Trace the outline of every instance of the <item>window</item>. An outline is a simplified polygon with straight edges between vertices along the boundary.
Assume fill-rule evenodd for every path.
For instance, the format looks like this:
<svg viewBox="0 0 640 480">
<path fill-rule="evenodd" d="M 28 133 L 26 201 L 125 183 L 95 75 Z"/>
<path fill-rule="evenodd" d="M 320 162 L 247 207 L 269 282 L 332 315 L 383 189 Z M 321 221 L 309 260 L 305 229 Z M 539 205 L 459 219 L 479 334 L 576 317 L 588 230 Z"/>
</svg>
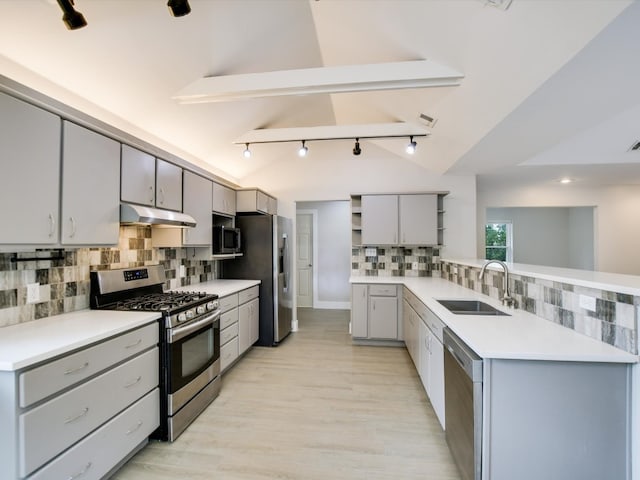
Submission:
<svg viewBox="0 0 640 480">
<path fill-rule="evenodd" d="M 489 260 L 492 259 L 511 262 L 513 261 L 512 234 L 512 223 L 502 222 L 504 223 L 488 223 L 485 227 L 485 258 Z"/>
</svg>

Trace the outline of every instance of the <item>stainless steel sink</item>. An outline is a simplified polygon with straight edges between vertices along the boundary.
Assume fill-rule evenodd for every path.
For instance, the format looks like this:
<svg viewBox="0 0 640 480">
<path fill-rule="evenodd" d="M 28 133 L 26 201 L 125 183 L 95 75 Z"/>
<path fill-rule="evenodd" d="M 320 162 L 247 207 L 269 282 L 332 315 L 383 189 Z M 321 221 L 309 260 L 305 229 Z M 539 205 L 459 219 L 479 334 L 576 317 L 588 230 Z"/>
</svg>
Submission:
<svg viewBox="0 0 640 480">
<path fill-rule="evenodd" d="M 441 304 L 451 312 L 451 313 L 465 315 L 485 315 L 508 316 L 510 314 L 505 313 L 482 301 L 470 300 L 436 300 Z"/>
</svg>

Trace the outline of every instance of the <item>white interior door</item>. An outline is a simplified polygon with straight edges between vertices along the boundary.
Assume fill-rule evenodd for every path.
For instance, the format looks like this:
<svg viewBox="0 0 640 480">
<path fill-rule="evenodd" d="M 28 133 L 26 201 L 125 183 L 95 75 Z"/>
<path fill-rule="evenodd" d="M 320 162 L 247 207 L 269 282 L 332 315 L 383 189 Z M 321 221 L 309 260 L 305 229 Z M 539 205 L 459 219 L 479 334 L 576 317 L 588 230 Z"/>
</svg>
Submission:
<svg viewBox="0 0 640 480">
<path fill-rule="evenodd" d="M 297 214 L 296 223 L 297 259 L 296 258 L 297 276 L 297 307 L 313 307 L 313 215 L 309 214 Z"/>
</svg>

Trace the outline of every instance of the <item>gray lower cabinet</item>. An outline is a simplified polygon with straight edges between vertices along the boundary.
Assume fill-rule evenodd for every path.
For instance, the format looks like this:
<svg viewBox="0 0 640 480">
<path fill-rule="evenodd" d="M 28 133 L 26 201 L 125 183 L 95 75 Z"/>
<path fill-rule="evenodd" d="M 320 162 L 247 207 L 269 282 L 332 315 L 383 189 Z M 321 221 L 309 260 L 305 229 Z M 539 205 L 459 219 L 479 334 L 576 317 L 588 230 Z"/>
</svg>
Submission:
<svg viewBox="0 0 640 480">
<path fill-rule="evenodd" d="M 398 296 L 398 287 L 394 285 L 383 285 L 379 284 L 369 285 L 353 284 L 352 289 L 351 332 L 353 339 L 386 340 L 402 340 L 402 318 L 400 318 L 401 306 Z"/>
<path fill-rule="evenodd" d="M 146 442 L 148 436 L 159 425 L 158 366 L 158 328 L 155 322 L 75 352 L 18 372 L 0 372 L 0 390 L 3 400 L 0 410 L 0 461 L 3 466 L 3 479 L 41 479 L 74 478 L 101 479 L 138 447 Z"/>
<path fill-rule="evenodd" d="M 221 312 L 220 323 L 220 348 L 221 370 L 223 372 L 233 365 L 258 339 L 259 333 L 259 287 L 257 285 L 220 298 L 219 303 Z"/>
<path fill-rule="evenodd" d="M 61 243 L 65 245 L 113 245 L 119 242 L 120 145 L 117 141 L 65 120 L 63 126 Z"/>
<path fill-rule="evenodd" d="M 0 176 L 0 217 L 2 224 L 0 231 L 0 244 L 56 244 L 58 239 L 60 185 L 59 180 L 60 171 L 61 121 L 59 116 L 0 92 L 0 158 L 2 158 L 3 172 Z"/>
</svg>

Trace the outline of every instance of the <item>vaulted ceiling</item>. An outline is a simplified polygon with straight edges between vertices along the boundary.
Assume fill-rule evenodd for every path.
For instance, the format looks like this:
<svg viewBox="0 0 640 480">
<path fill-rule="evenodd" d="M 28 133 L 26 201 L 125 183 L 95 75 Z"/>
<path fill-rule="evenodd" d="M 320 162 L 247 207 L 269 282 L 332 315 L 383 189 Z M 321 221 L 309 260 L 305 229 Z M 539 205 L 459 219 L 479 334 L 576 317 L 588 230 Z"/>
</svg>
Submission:
<svg viewBox="0 0 640 480">
<path fill-rule="evenodd" d="M 627 0 L 514 0 L 506 11 L 474 0 L 189 0 L 193 11 L 185 17 L 171 18 L 164 0 L 75 0 L 75 6 L 87 19 L 88 27 L 71 32 L 62 25 L 60 8 L 54 0 L 3 0 L 0 4 L 0 72 L 153 143 L 159 139 L 162 148 L 236 182 L 289 154 L 283 147 L 261 145 L 250 160 L 242 157 L 243 148 L 232 142 L 253 129 L 398 122 L 421 124 L 420 113 L 438 119 L 428 138 L 420 140 L 417 154 L 411 157 L 400 151 L 406 140 L 369 140 L 385 151 L 437 173 L 471 173 L 514 181 L 537 176 L 581 175 L 602 181 L 640 183 L 640 152 L 627 152 L 632 142 L 639 140 L 640 90 L 637 86 L 640 75 L 640 4 Z M 460 86 L 267 98 L 227 102 L 184 105 L 171 98 L 187 85 L 202 77 L 318 67 L 430 59 L 464 74 Z"/>
</svg>

